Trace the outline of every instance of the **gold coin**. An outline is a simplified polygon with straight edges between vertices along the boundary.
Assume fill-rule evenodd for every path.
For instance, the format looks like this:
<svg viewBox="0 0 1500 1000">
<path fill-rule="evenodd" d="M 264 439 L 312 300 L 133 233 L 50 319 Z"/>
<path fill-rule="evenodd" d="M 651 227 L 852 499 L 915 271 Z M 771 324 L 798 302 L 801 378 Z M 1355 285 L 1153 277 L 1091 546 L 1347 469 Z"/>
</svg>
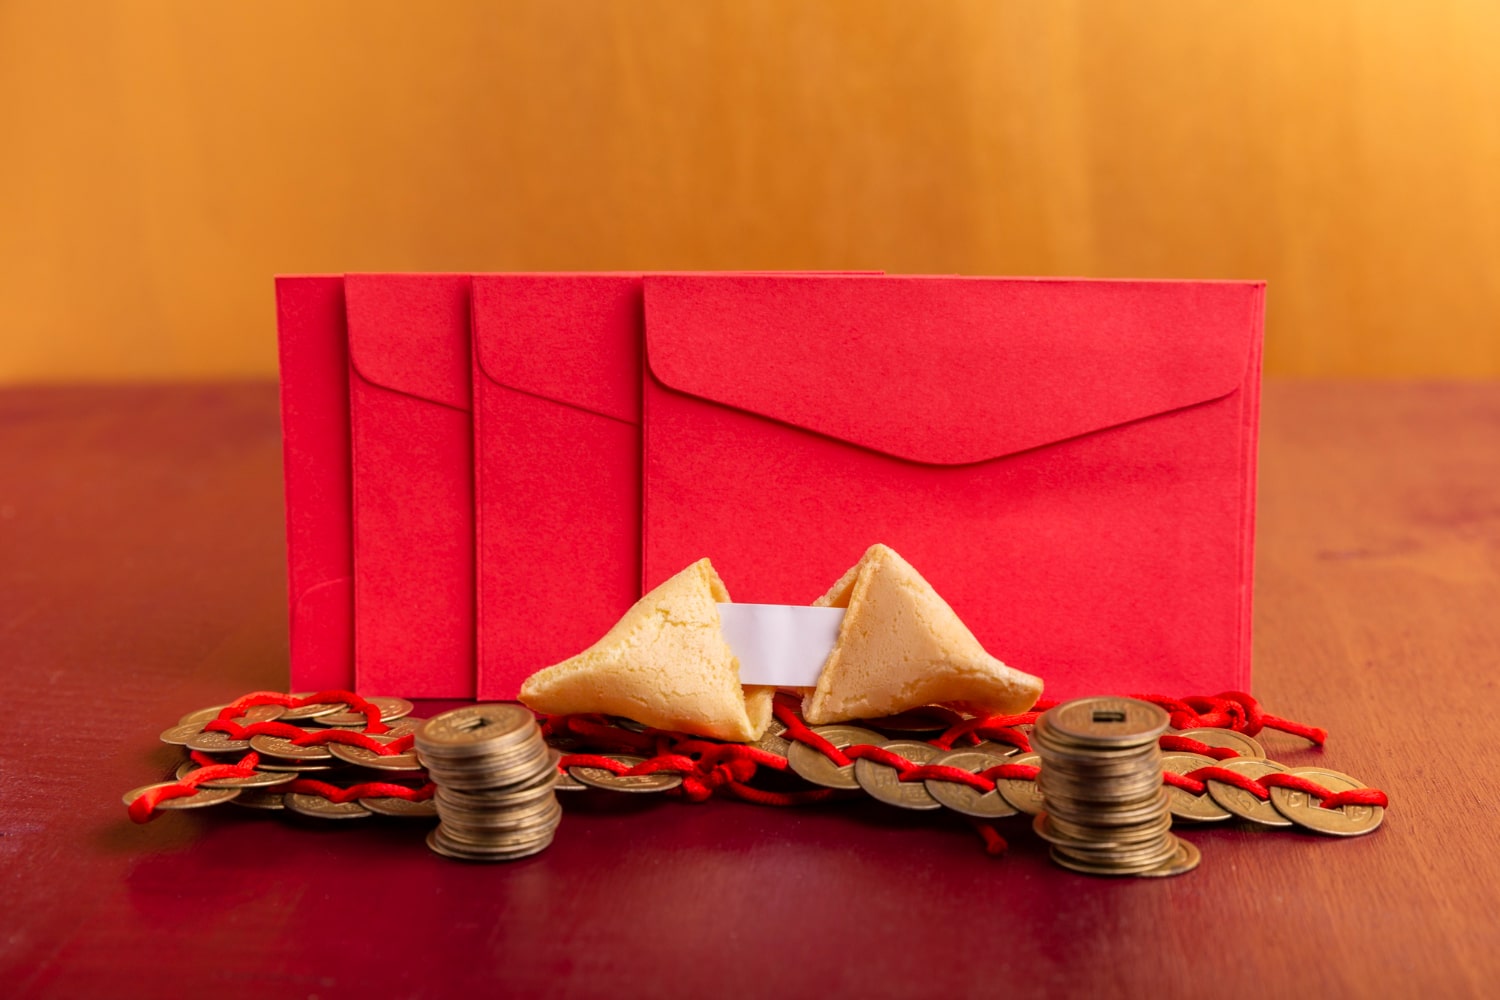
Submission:
<svg viewBox="0 0 1500 1000">
<path fill-rule="evenodd" d="M 788 756 L 790 767 L 805 780 L 820 786 L 837 789 L 854 789 L 860 787 L 855 777 L 853 764 L 839 766 L 819 750 L 799 742 L 792 742 Z M 882 735 L 861 727 L 844 725 L 830 725 L 813 728 L 814 732 L 839 749 L 852 745 L 879 745 L 885 742 Z"/>
<path fill-rule="evenodd" d="M 888 717 L 860 720 L 862 726 L 880 732 L 903 736 L 927 734 L 939 734 L 963 721 L 963 717 L 954 711 L 934 705 L 911 709 Z"/>
<path fill-rule="evenodd" d="M 250 707 L 231 720 L 245 727 L 257 722 L 274 721 L 282 717 L 285 710 L 281 705 L 267 704 Z M 201 731 L 203 724 L 216 719 L 221 711 L 229 706 L 220 704 L 185 714 L 179 721 L 179 726 L 197 725 Z"/>
<path fill-rule="evenodd" d="M 1135 875 L 1158 867 L 1170 861 L 1176 852 L 1176 845 L 1173 836 L 1169 834 L 1162 838 L 1159 845 L 1154 845 L 1148 849 L 1124 852 L 1114 849 L 1091 851 L 1061 844 L 1054 844 L 1051 852 L 1054 858 L 1065 858 L 1073 870 L 1087 870 L 1092 874 Z"/>
<path fill-rule="evenodd" d="M 1112 803 L 1100 804 L 1059 796 L 1043 785 L 1042 793 L 1047 805 L 1047 812 L 1068 821 L 1095 827 L 1108 828 L 1133 825 L 1158 819 L 1169 813 L 1169 794 L 1165 787 L 1158 785 L 1155 792 L 1141 801 L 1124 805 Z"/>
<path fill-rule="evenodd" d="M 184 745 L 191 750 L 213 753 L 246 750 L 250 745 L 250 739 L 233 739 L 223 732 L 217 731 L 200 732 L 186 741 Z"/>
<path fill-rule="evenodd" d="M 299 745 L 285 737 L 261 734 L 252 737 L 249 742 L 250 748 L 260 754 L 283 760 L 301 763 L 312 763 L 333 760 L 333 755 L 327 745 Z"/>
<path fill-rule="evenodd" d="M 1035 815 L 1043 811 L 1045 807 L 1039 782 L 1034 780 L 1011 778 L 997 778 L 996 783 L 997 791 L 1010 805 L 1020 812 L 1029 815 Z M 1033 752 L 1009 759 L 1006 763 L 1036 766 L 1040 764 L 1041 759 L 1038 753 Z"/>
<path fill-rule="evenodd" d="M 577 766 L 569 768 L 569 772 L 576 780 L 593 787 L 633 793 L 647 793 L 664 791 L 682 785 L 682 776 L 678 773 L 663 771 L 640 775 L 617 775 L 603 768 Z M 621 754 L 610 754 L 604 756 L 632 768 L 646 762 L 644 758 Z"/>
<path fill-rule="evenodd" d="M 550 836 L 557 826 L 561 815 L 561 808 L 553 802 L 548 810 L 537 811 L 516 823 L 486 828 L 448 820 L 446 816 L 441 826 L 445 838 L 462 845 L 493 850 L 508 851 Z"/>
<path fill-rule="evenodd" d="M 496 861 L 517 860 L 541 852 L 549 846 L 553 839 L 551 831 L 543 838 L 506 850 L 489 850 L 468 848 L 443 835 L 443 827 L 439 826 L 428 835 L 426 841 L 430 850 L 437 854 L 458 860 L 473 861 Z"/>
<path fill-rule="evenodd" d="M 581 791 L 589 787 L 576 779 L 565 769 L 560 766 L 563 754 L 554 748 L 551 753 L 551 765 L 555 772 L 554 783 L 554 791 Z"/>
<path fill-rule="evenodd" d="M 370 811 L 381 815 L 405 818 L 429 818 L 438 816 L 436 804 L 432 798 L 416 801 L 394 796 L 359 798 L 359 803 Z"/>
<path fill-rule="evenodd" d="M 530 730 L 538 730 L 535 718 L 529 710 L 517 705 L 501 703 L 490 703 L 463 707 L 439 715 L 427 720 L 417 733 L 417 744 L 422 756 L 442 757 L 455 753 L 472 753 L 474 749 L 492 745 L 505 745 L 526 736 Z"/>
<path fill-rule="evenodd" d="M 519 807 L 552 800 L 555 780 L 552 774 L 548 773 L 525 785 L 502 789 L 476 790 L 457 790 L 438 785 L 435 796 L 440 806 L 449 805 L 468 811 L 487 812 L 499 808 Z"/>
<path fill-rule="evenodd" d="M 1201 861 L 1201 851 L 1192 843 L 1179 837 L 1174 837 L 1176 844 L 1176 850 L 1172 858 L 1160 866 L 1150 870 L 1136 873 L 1138 877 L 1157 878 L 1174 876 L 1187 873 L 1198 867 Z"/>
<path fill-rule="evenodd" d="M 778 720 L 773 718 L 769 726 L 757 742 L 753 745 L 762 750 L 784 758 L 788 756 L 792 743 L 782 735 L 788 728 Z"/>
<path fill-rule="evenodd" d="M 476 839 L 521 835 L 558 822 L 561 814 L 561 806 L 553 796 L 523 808 L 509 808 L 467 812 L 455 812 L 449 803 L 437 799 L 437 812 L 451 832 L 459 832 Z"/>
<path fill-rule="evenodd" d="M 240 789 L 209 789 L 199 788 L 194 794 L 161 800 L 154 808 L 164 810 L 179 810 L 208 807 L 233 800 L 241 793 Z M 123 800 L 127 807 L 146 792 L 159 788 L 176 787 L 176 782 L 167 782 L 142 786 L 125 793 Z"/>
<path fill-rule="evenodd" d="M 1206 782 L 1208 793 L 1216 803 L 1237 817 L 1266 826 L 1279 827 L 1288 827 L 1294 824 L 1278 812 L 1271 801 L 1259 799 L 1251 793 L 1228 783 L 1211 779 Z M 1266 759 L 1259 759 L 1247 756 L 1218 762 L 1220 767 L 1254 780 L 1272 773 L 1286 772 L 1287 768 L 1278 762 Z"/>
<path fill-rule="evenodd" d="M 317 718 L 334 714 L 346 710 L 348 706 L 342 702 L 314 703 L 296 707 L 287 707 L 280 719 L 289 722 Z M 309 697 L 316 692 L 306 692 L 298 694 L 292 694 L 293 698 L 300 699 Z"/>
<path fill-rule="evenodd" d="M 1175 786 L 1167 786 L 1172 815 L 1180 819 L 1198 822 L 1215 822 L 1228 819 L 1232 814 L 1215 802 L 1207 793 L 1195 794 Z M 1207 766 L 1217 766 L 1219 762 L 1205 755 L 1189 753 L 1162 754 L 1161 765 L 1163 772 L 1183 775 Z"/>
<path fill-rule="evenodd" d="M 327 748 L 333 757 L 348 763 L 378 770 L 401 771 L 413 771 L 423 769 L 413 749 L 401 754 L 382 755 L 366 747 L 336 743 L 329 743 Z M 371 737 L 381 744 L 392 742 L 382 736 Z"/>
<path fill-rule="evenodd" d="M 1050 839 L 1054 836 L 1069 843 L 1085 843 L 1102 848 L 1112 847 L 1122 849 L 1158 841 L 1171 829 L 1171 815 L 1163 811 L 1159 818 L 1154 818 L 1135 824 L 1110 827 L 1101 827 L 1072 823 L 1050 812 L 1045 812 L 1035 818 L 1033 828 L 1045 839 Z M 1042 832 L 1044 826 L 1039 826 L 1044 820 L 1046 833 Z"/>
<path fill-rule="evenodd" d="M 557 816 L 553 815 L 532 823 L 512 829 L 479 830 L 449 821 L 445 816 L 438 829 L 439 837 L 453 846 L 473 851 L 508 853 L 538 841 L 550 838 L 557 826 Z"/>
<path fill-rule="evenodd" d="M 1079 873 L 1103 876 L 1120 877 L 1134 876 L 1158 866 L 1160 862 L 1153 864 L 1115 865 L 1085 861 L 1072 857 L 1061 847 L 1053 845 L 1050 851 L 1051 860 L 1060 866 Z"/>
<path fill-rule="evenodd" d="M 335 802 L 322 796 L 303 793 L 287 793 L 284 797 L 286 806 L 289 810 L 305 815 L 325 819 L 343 820 L 367 818 L 373 814 L 356 800 L 345 802 Z"/>
<path fill-rule="evenodd" d="M 902 782 L 898 769 L 867 759 L 860 759 L 855 762 L 854 775 L 860 787 L 877 800 L 905 809 L 924 810 L 941 808 L 941 803 L 929 793 L 923 781 Z M 911 740 L 894 740 L 881 744 L 882 748 L 915 764 L 930 763 L 944 752 L 928 743 Z"/>
<path fill-rule="evenodd" d="M 979 818 L 1001 818 L 1018 814 L 1018 810 L 1003 798 L 997 790 L 982 791 L 964 784 L 936 779 L 926 779 L 925 784 L 928 793 L 941 804 L 964 815 Z M 932 764 L 954 767 L 976 774 L 999 764 L 1008 763 L 1007 758 L 978 749 L 949 751 L 932 760 Z"/>
<path fill-rule="evenodd" d="M 327 761 L 299 762 L 266 758 L 261 760 L 257 766 L 257 770 L 298 774 L 303 773 L 331 771 L 344 768 L 344 764 L 331 758 Z"/>
<path fill-rule="evenodd" d="M 1035 747 L 1049 763 L 1058 763 L 1076 768 L 1086 768 L 1091 774 L 1110 775 L 1126 775 L 1138 773 L 1145 763 L 1156 760 L 1160 752 L 1158 745 L 1152 742 L 1125 748 L 1101 747 L 1060 742 L 1052 736 L 1050 729 L 1039 728 L 1033 742 Z"/>
<path fill-rule="evenodd" d="M 474 824 L 448 816 L 440 805 L 438 809 L 445 840 L 470 849 L 494 851 L 509 851 L 550 836 L 559 824 L 562 809 L 554 804 L 549 809 L 532 811 L 528 816 L 502 818 L 485 824 Z"/>
<path fill-rule="evenodd" d="M 567 769 L 560 771 L 554 786 L 554 792 L 568 792 L 586 790 L 589 786 L 577 780 Z"/>
<path fill-rule="evenodd" d="M 1360 836 L 1374 831 L 1383 823 L 1384 808 L 1379 806 L 1347 805 L 1332 809 L 1323 808 L 1320 800 L 1298 790 L 1272 787 L 1270 791 L 1272 804 L 1284 817 L 1299 826 L 1317 832 L 1338 836 Z M 1285 773 L 1308 779 L 1336 793 L 1368 787 L 1347 774 L 1320 767 L 1291 768 Z"/>
<path fill-rule="evenodd" d="M 1214 747 L 1233 750 L 1243 757 L 1264 759 L 1266 755 L 1262 745 L 1252 737 L 1234 730 L 1215 728 L 1196 728 L 1182 731 L 1177 735 Z"/>
<path fill-rule="evenodd" d="M 1134 827 L 1104 831 L 1088 827 L 1065 824 L 1049 813 L 1045 812 L 1033 817 L 1032 830 L 1049 842 L 1066 846 L 1071 850 L 1103 854 L 1122 859 L 1149 855 L 1154 852 L 1167 853 L 1165 836 L 1170 828 L 1170 816 Z"/>
<path fill-rule="evenodd" d="M 1050 728 L 1058 736 L 1071 742 L 1100 747 L 1132 747 L 1155 740 L 1167 727 L 1169 720 L 1167 713 L 1156 705 L 1133 698 L 1107 696 L 1076 699 L 1050 709 L 1039 718 L 1038 727 Z"/>
<path fill-rule="evenodd" d="M 428 747 L 418 746 L 417 758 L 425 766 L 434 782 L 448 788 L 464 790 L 481 790 L 528 784 L 551 770 L 555 754 L 543 741 L 538 728 L 533 724 L 529 729 L 521 730 L 517 738 L 507 740 L 505 745 L 497 747 L 492 743 L 476 744 L 456 749 L 446 747 L 441 756 Z"/>
<path fill-rule="evenodd" d="M 292 773 L 281 773 L 256 771 L 244 777 L 227 777 L 208 780 L 199 783 L 196 787 L 217 789 L 224 788 L 249 788 L 275 786 L 294 780 L 297 776 Z M 180 781 L 201 768 L 194 761 L 186 761 L 176 769 L 175 777 Z"/>
<path fill-rule="evenodd" d="M 163 731 L 160 735 L 160 740 L 164 743 L 171 745 L 186 745 L 189 741 L 203 733 L 202 724 L 197 722 L 191 722 L 177 725 Z"/>
<path fill-rule="evenodd" d="M 1123 778 L 1084 772 L 1072 773 L 1056 762 L 1047 759 L 1044 754 L 1044 769 L 1039 779 L 1043 792 L 1050 797 L 1067 798 L 1093 805 L 1108 805 L 1117 809 L 1126 809 L 1131 805 L 1149 801 L 1161 785 L 1161 776 L 1154 761 L 1139 769 L 1140 773 Z"/>
<path fill-rule="evenodd" d="M 414 735 L 427 720 L 423 718 L 406 716 L 389 723 L 386 733 L 379 734 L 380 738 L 393 740 L 408 735 Z"/>
<path fill-rule="evenodd" d="M 1018 747 L 1011 744 L 995 741 L 985 740 L 972 747 L 960 748 L 968 751 L 984 753 L 995 757 L 1006 758 L 1012 758 L 1020 755 L 1023 751 Z"/>
<path fill-rule="evenodd" d="M 285 810 L 284 793 L 277 791 L 274 787 L 269 789 L 248 788 L 241 790 L 241 794 L 232 800 L 232 804 L 243 807 L 271 811 Z"/>
<path fill-rule="evenodd" d="M 201 725 L 216 718 L 219 712 L 228 707 L 228 704 L 222 704 L 193 711 L 185 714 L 179 719 L 178 726 L 186 726 L 197 725 L 201 732 Z"/>
<path fill-rule="evenodd" d="M 414 707 L 411 702 L 401 698 L 385 696 L 370 696 L 363 700 L 379 709 L 381 723 L 391 722 L 410 714 Z M 313 717 L 316 722 L 322 725 L 338 727 L 365 727 L 369 722 L 367 715 L 346 706 L 346 710 Z"/>
</svg>

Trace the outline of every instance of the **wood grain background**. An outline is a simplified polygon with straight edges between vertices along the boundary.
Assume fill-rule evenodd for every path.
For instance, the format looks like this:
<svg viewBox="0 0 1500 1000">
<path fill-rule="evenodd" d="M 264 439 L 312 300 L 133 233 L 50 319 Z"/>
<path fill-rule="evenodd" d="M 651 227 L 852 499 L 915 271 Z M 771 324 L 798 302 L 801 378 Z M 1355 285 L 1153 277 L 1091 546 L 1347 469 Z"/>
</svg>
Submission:
<svg viewBox="0 0 1500 1000">
<path fill-rule="evenodd" d="M 0 380 L 143 379 L 273 373 L 273 273 L 375 269 L 874 268 L 913 272 L 1265 278 L 1270 281 L 1267 370 L 1276 375 L 1500 377 L 1500 5 L 1479 0 L 1276 0 L 1244 4 L 1167 0 L 727 2 L 409 2 L 349 0 L 206 4 L 190 0 L 0 0 Z"/>
</svg>

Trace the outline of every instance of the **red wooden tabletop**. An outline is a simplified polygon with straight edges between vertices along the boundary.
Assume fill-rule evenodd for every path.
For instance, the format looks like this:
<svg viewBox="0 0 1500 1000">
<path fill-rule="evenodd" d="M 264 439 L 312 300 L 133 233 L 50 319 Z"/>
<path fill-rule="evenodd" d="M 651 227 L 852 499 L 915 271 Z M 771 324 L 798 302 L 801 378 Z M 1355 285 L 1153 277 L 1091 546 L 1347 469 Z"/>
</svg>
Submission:
<svg viewBox="0 0 1500 1000">
<path fill-rule="evenodd" d="M 1002 825 L 1011 853 L 992 859 L 962 824 L 867 803 L 784 810 L 719 800 L 703 804 L 592 792 L 571 796 L 553 847 L 531 860 L 487 866 L 449 862 L 424 848 L 425 825 L 388 821 L 322 825 L 225 807 L 130 824 L 120 797 L 129 788 L 164 779 L 178 754 L 156 736 L 186 711 L 286 683 L 280 444 L 275 386 L 13 389 L 0 392 L 0 699 L 0 985 L 24 996 L 845 996 L 1260 996 L 1495 995 L 1500 989 L 1500 872 L 1496 801 L 1483 774 L 1496 733 L 1496 659 L 1500 650 L 1500 386 L 1270 384 L 1264 405 L 1254 691 L 1269 711 L 1330 729 L 1325 750 L 1267 733 L 1269 755 L 1292 765 L 1321 762 L 1388 791 L 1393 805 L 1375 835 L 1349 840 L 1227 826 L 1183 831 L 1203 852 L 1200 869 L 1179 879 L 1108 881 L 1057 869 L 1023 821 Z"/>
</svg>

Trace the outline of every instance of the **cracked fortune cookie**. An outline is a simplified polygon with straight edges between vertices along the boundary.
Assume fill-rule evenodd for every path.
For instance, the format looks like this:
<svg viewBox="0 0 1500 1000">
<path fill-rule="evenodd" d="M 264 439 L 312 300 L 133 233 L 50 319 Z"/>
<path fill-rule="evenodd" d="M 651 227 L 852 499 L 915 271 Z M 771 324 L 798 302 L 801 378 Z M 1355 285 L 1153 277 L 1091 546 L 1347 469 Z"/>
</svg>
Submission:
<svg viewBox="0 0 1500 1000">
<path fill-rule="evenodd" d="M 1006 714 L 1024 712 L 1033 706 L 1042 693 L 1042 680 L 1008 666 L 987 652 L 942 596 L 907 562 L 888 546 L 876 544 L 814 605 L 847 608 L 835 646 L 824 665 L 816 687 L 803 698 L 803 716 L 810 726 L 855 719 L 880 718 L 930 704 L 957 702 L 977 711 Z"/>
<path fill-rule="evenodd" d="M 520 688 L 520 701 L 535 711 L 548 714 L 601 713 L 624 717 L 651 727 L 738 742 L 756 741 L 770 724 L 774 688 L 741 685 L 739 663 L 722 632 L 717 604 L 732 601 L 709 559 L 704 558 L 686 568 L 643 596 L 598 642 L 576 656 L 531 675 Z"/>
</svg>

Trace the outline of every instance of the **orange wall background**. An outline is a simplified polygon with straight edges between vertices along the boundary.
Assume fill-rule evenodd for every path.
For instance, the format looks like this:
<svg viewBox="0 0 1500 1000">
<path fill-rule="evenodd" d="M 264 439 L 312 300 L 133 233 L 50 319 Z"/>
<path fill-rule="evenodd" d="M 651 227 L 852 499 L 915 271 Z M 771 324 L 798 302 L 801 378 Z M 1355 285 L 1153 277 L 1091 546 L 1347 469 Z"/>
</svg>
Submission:
<svg viewBox="0 0 1500 1000">
<path fill-rule="evenodd" d="M 276 370 L 272 274 L 303 271 L 678 268 L 870 268 L 914 272 L 1269 279 L 1267 370 L 1275 375 L 1500 377 L 1500 5 L 1484 0 L 1265 0 L 1253 4 L 1172 0 L 936 0 L 535 2 L 310 0 L 0 0 L 0 381 L 263 376 Z"/>
</svg>

